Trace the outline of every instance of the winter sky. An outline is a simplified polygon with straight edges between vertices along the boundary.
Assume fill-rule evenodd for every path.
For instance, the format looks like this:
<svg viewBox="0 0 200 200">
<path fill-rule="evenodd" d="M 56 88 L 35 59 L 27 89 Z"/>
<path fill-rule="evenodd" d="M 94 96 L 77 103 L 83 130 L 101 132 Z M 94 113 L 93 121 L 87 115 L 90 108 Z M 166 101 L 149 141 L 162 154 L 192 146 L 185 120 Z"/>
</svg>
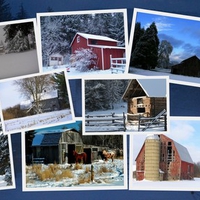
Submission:
<svg viewBox="0 0 200 200">
<path fill-rule="evenodd" d="M 17 86 L 14 85 L 14 80 L 10 81 L 2 82 L 0 84 L 0 100 L 2 109 L 3 109 L 14 106 L 27 99 L 25 99 L 25 98 L 21 96 L 21 94 L 18 89 Z"/>
<path fill-rule="evenodd" d="M 199 147 L 200 139 L 200 134 L 199 136 L 200 130 L 200 118 L 172 118 L 174 119 L 170 119 L 170 128 L 169 133 L 165 134 L 168 137 L 172 139 L 183 146 L 186 147 L 194 163 L 195 162 L 200 162 L 200 145 Z M 132 143 L 133 156 L 132 163 L 135 164 L 135 159 L 137 156 L 141 148 L 148 133 L 148 132 L 145 134 L 137 134 L 133 136 L 133 145 Z"/>
<path fill-rule="evenodd" d="M 153 21 L 156 24 L 160 41 L 165 40 L 169 41 L 173 47 L 173 51 L 171 55 L 171 61 L 175 61 L 179 62 L 185 59 L 195 55 L 200 58 L 200 24 L 200 18 L 199 21 L 198 21 L 193 18 L 188 19 L 188 17 L 184 16 L 184 18 L 171 15 L 159 15 L 154 13 L 156 12 L 151 13 L 141 12 L 137 12 L 136 18 L 136 22 L 140 22 L 142 27 L 146 29 Z"/>
</svg>

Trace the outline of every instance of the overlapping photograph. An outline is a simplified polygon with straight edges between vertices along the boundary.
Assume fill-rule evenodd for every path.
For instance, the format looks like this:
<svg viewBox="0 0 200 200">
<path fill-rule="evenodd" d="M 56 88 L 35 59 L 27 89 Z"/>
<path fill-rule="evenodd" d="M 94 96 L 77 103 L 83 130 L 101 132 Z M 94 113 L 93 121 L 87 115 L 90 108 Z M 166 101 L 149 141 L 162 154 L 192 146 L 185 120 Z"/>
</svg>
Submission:
<svg viewBox="0 0 200 200">
<path fill-rule="evenodd" d="M 0 57 L 1 61 L 0 66 L 0 79 L 10 78 L 13 77 L 31 74 L 39 72 L 39 67 L 37 51 L 37 44 L 36 23 L 36 19 L 29 19 L 27 20 L 20 20 L 5 22 L 0 22 Z"/>
<path fill-rule="evenodd" d="M 194 84 L 199 83 L 200 72 L 199 29 L 200 19 L 196 17 L 175 14 L 135 8 L 132 23 L 130 40 L 129 73 L 148 76 L 166 75 L 170 77 L 170 81 L 179 82 L 182 84 Z"/>
<path fill-rule="evenodd" d="M 19 131 L 30 129 L 34 127 L 40 127 L 44 125 L 48 125 L 50 126 L 54 124 L 65 123 L 73 121 L 74 115 L 73 107 L 72 105 L 70 89 L 69 90 L 68 82 L 65 77 L 65 72 L 61 71 L 59 71 L 52 73 L 40 74 L 32 76 L 20 77 L 0 82 L 0 99 L 2 111 L 2 126 L 3 130 L 7 133 L 15 133 Z"/>
<path fill-rule="evenodd" d="M 127 16 L 126 9 L 117 9 L 115 10 L 106 10 L 71 12 L 49 13 L 38 13 L 37 16 L 41 46 L 40 51 L 41 55 L 40 60 L 40 67 L 43 72 L 61 68 L 66 70 L 69 76 L 81 76 L 87 74 L 100 74 L 104 73 L 108 74 L 117 73 L 123 73 L 127 71 L 126 64 L 126 48 L 128 44 L 127 34 Z"/>
<path fill-rule="evenodd" d="M 199 189 L 199 139 L 198 135 L 199 131 L 199 118 L 186 118 L 180 117 L 178 118 L 170 118 L 170 132 L 167 134 L 154 133 L 148 134 L 138 134 L 132 135 L 131 139 L 130 152 L 130 190 L 172 190 L 195 191 Z"/>
<path fill-rule="evenodd" d="M 82 121 L 81 119 L 73 123 L 60 125 L 60 126 L 49 127 L 27 131 L 24 133 L 23 138 L 24 159 L 22 164 L 23 168 L 23 190 L 26 191 L 71 190 L 90 190 L 94 189 L 98 190 L 103 189 L 126 189 L 127 185 L 126 174 L 126 143 L 125 138 L 121 135 L 103 135 L 83 136 Z"/>
<path fill-rule="evenodd" d="M 168 79 L 165 77 L 143 78 L 140 77 L 134 78 L 132 76 L 124 78 L 117 76 L 114 78 L 104 76 L 102 79 L 91 79 L 93 78 L 83 79 L 83 112 L 85 116 L 84 121 L 84 130 L 85 134 L 88 134 L 100 132 L 128 132 L 126 133 L 135 132 L 151 132 L 158 131 L 164 132 L 168 131 L 168 122 L 167 124 L 169 108 L 168 110 L 169 103 L 168 94 Z"/>
</svg>

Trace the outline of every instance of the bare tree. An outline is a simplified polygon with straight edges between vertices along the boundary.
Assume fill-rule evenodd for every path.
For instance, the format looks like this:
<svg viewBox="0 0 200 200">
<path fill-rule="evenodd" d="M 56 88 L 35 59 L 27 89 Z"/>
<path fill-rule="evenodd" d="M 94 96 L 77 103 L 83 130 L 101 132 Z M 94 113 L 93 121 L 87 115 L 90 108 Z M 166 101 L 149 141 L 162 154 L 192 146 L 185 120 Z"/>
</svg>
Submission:
<svg viewBox="0 0 200 200">
<path fill-rule="evenodd" d="M 40 103 L 42 95 L 45 91 L 49 91 L 53 89 L 53 86 L 52 75 L 40 75 L 42 76 L 38 76 L 27 78 L 22 79 L 18 80 L 15 80 L 14 83 L 18 88 L 21 95 L 25 97 L 27 100 L 31 100 L 35 111 L 37 113 L 41 113 L 41 107 Z"/>
</svg>

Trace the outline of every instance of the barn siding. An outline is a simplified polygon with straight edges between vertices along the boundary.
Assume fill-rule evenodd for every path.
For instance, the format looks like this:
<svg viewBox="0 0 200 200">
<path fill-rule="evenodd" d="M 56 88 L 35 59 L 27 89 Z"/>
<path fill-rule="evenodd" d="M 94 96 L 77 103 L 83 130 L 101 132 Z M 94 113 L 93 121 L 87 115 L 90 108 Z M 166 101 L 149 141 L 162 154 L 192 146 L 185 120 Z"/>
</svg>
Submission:
<svg viewBox="0 0 200 200">
<path fill-rule="evenodd" d="M 178 152 L 172 139 L 169 138 L 164 135 L 160 135 L 161 144 L 160 151 L 160 161 L 159 165 L 160 169 L 163 172 L 162 177 L 163 175 L 163 180 L 184 180 L 193 179 L 194 173 L 194 164 L 183 161 L 181 159 Z M 144 144 L 141 149 L 136 159 L 136 180 L 142 180 L 144 179 L 145 169 L 144 165 L 145 161 L 145 144 Z"/>
<path fill-rule="evenodd" d="M 166 98 L 164 97 L 148 97 L 144 96 L 146 97 L 138 97 L 130 99 L 128 103 L 128 113 L 137 114 L 144 114 L 144 116 L 149 117 L 153 117 L 157 115 L 159 113 L 164 109 L 166 109 Z"/>
</svg>

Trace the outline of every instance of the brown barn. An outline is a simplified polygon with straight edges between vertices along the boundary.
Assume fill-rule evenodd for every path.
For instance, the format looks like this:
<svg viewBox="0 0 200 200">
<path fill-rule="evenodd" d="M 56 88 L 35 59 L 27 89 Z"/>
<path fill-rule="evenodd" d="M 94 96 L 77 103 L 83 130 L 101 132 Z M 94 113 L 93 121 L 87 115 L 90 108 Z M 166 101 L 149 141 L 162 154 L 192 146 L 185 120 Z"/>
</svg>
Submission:
<svg viewBox="0 0 200 200">
<path fill-rule="evenodd" d="M 112 58 L 123 58 L 125 55 L 125 48 L 123 47 L 119 47 L 118 45 L 118 41 L 108 37 L 104 36 L 89 34 L 83 33 L 79 33 L 78 31 L 74 37 L 71 43 L 71 53 L 74 54 L 76 50 L 81 49 L 79 48 L 88 49 L 92 49 L 92 50 L 97 56 L 97 65 L 98 69 L 103 70 L 110 69 L 110 62 L 111 64 L 110 58 L 112 55 Z"/>
<path fill-rule="evenodd" d="M 32 143 L 33 161 L 37 162 L 38 161 L 43 160 L 45 164 L 46 163 L 60 163 L 58 164 L 67 163 L 73 163 L 75 162 L 73 154 L 73 150 L 75 150 L 78 152 L 82 152 L 83 150 L 83 144 L 82 139 L 79 132 L 74 129 L 68 129 L 63 131 L 57 132 L 50 132 L 42 134 L 36 134 L 34 138 Z"/>
<path fill-rule="evenodd" d="M 132 114 L 136 116 L 141 115 L 148 117 L 153 117 L 160 113 L 163 109 L 167 110 L 166 107 L 167 107 L 166 100 L 166 80 L 162 79 L 133 79 L 132 81 L 131 79 L 124 94 L 123 95 L 123 100 L 127 101 L 128 105 L 127 108 L 127 112 L 128 114 Z M 128 115 L 127 118 L 128 120 L 131 119 L 131 115 Z"/>
<path fill-rule="evenodd" d="M 143 179 L 155 181 L 164 180 L 188 180 L 193 179 L 194 175 L 194 164 L 187 149 L 183 146 L 173 140 L 162 134 L 160 135 L 152 135 L 147 136 L 143 145 L 138 154 L 136 158 L 136 180 L 143 180 Z"/>
<path fill-rule="evenodd" d="M 193 56 L 189 58 L 184 60 L 180 63 L 171 67 L 171 73 L 174 74 L 185 75 L 187 76 L 200 77 L 200 60 L 197 56 Z"/>
</svg>

